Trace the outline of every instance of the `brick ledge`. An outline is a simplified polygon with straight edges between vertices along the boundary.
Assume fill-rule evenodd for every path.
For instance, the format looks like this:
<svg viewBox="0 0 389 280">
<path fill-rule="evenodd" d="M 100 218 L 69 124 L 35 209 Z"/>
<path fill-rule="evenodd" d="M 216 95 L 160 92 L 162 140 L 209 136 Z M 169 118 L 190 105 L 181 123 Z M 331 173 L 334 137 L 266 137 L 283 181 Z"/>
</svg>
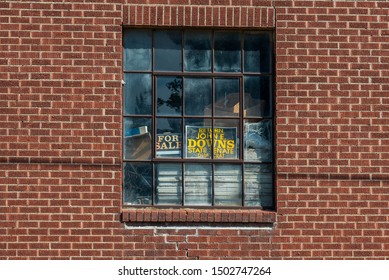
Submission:
<svg viewBox="0 0 389 280">
<path fill-rule="evenodd" d="M 188 208 L 178 209 L 169 209 L 147 208 L 130 208 L 128 209 L 123 209 L 121 216 L 121 221 L 124 222 L 157 223 L 161 222 L 186 223 L 190 222 L 197 223 L 195 222 L 202 223 L 276 223 L 276 212 L 253 209 L 236 210 L 232 209 L 192 209 Z"/>
</svg>

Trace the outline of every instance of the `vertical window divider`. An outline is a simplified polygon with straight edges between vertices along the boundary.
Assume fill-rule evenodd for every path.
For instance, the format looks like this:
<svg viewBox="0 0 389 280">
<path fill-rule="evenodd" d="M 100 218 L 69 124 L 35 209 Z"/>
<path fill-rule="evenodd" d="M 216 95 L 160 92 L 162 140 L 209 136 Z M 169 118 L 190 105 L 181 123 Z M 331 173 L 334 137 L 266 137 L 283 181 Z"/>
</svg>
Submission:
<svg viewBox="0 0 389 280">
<path fill-rule="evenodd" d="M 240 159 L 242 162 L 241 167 L 242 195 L 242 199 L 241 204 L 244 208 L 245 200 L 244 198 L 245 196 L 244 164 L 244 140 L 245 142 L 244 135 L 244 120 L 245 116 L 244 111 L 244 37 L 245 33 L 241 31 L 240 35 L 241 43 L 241 68 L 240 89 L 240 114 L 239 112 L 240 119 L 239 117 L 240 135 Z"/>
</svg>

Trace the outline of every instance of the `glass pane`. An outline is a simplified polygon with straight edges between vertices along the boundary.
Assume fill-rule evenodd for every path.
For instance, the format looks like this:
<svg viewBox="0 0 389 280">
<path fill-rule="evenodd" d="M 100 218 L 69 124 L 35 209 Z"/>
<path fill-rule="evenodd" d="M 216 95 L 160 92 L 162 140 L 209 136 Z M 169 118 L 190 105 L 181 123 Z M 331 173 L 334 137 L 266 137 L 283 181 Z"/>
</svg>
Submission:
<svg viewBox="0 0 389 280">
<path fill-rule="evenodd" d="M 215 192 L 215 205 L 222 206 L 242 206 L 242 169 L 241 165 L 231 164 L 215 164 L 214 178 L 215 182 L 214 184 Z"/>
<path fill-rule="evenodd" d="M 155 165 L 155 205 L 182 205 L 182 168 L 181 164 L 169 163 L 159 163 Z"/>
<path fill-rule="evenodd" d="M 212 151 L 211 148 L 211 138 L 209 134 L 209 131 L 212 126 L 212 119 L 190 118 L 185 118 L 185 140 L 184 151 L 185 158 L 203 158 L 210 159 Z"/>
<path fill-rule="evenodd" d="M 157 130 L 156 141 L 156 157 L 168 157 L 181 158 L 182 136 L 182 123 L 181 119 L 175 118 L 157 118 L 156 123 Z"/>
<path fill-rule="evenodd" d="M 185 177 L 184 193 L 185 205 L 199 205 L 208 206 L 212 205 L 212 164 L 185 164 L 185 168 L 184 179 Z"/>
<path fill-rule="evenodd" d="M 244 124 L 244 156 L 245 160 L 249 161 L 272 162 L 272 125 L 270 120 L 256 121 L 250 120 L 246 120 Z"/>
<path fill-rule="evenodd" d="M 185 115 L 202 116 L 212 116 L 212 80 L 209 78 L 185 78 L 184 83 Z"/>
<path fill-rule="evenodd" d="M 151 159 L 151 134 L 152 130 L 151 123 L 151 119 L 147 118 L 124 118 L 124 159 L 127 160 L 146 160 Z"/>
<path fill-rule="evenodd" d="M 151 75 L 147 74 L 124 74 L 125 83 L 124 90 L 124 114 L 148 115 L 152 115 L 152 82 Z"/>
<path fill-rule="evenodd" d="M 124 204 L 129 205 L 152 205 L 152 165 L 148 163 L 124 163 L 124 185 L 123 194 Z"/>
<path fill-rule="evenodd" d="M 244 113 L 245 117 L 271 117 L 272 112 L 271 99 L 271 81 L 270 77 L 262 76 L 244 76 Z"/>
<path fill-rule="evenodd" d="M 184 67 L 185 71 L 203 72 L 206 71 L 211 72 L 212 50 L 211 52 L 212 44 L 212 36 L 211 32 L 197 31 L 185 31 L 184 62 Z"/>
<path fill-rule="evenodd" d="M 155 70 L 164 71 L 182 71 L 182 31 L 155 31 L 154 36 L 154 52 L 155 56 L 154 67 Z"/>
<path fill-rule="evenodd" d="M 215 120 L 214 124 L 213 143 L 213 149 L 214 149 L 213 153 L 215 159 L 236 159 L 240 158 L 239 151 L 239 121 L 234 119 L 230 120 L 223 119 L 225 120 L 218 119 L 220 120 Z"/>
<path fill-rule="evenodd" d="M 214 68 L 216 72 L 241 72 L 241 36 L 239 32 L 215 32 L 214 51 L 214 60 L 215 65 Z"/>
<path fill-rule="evenodd" d="M 246 32 L 244 36 L 244 72 L 271 72 L 271 34 L 267 32 Z"/>
<path fill-rule="evenodd" d="M 152 34 L 150 30 L 125 30 L 123 34 L 124 60 L 124 70 L 151 70 L 152 44 Z"/>
<path fill-rule="evenodd" d="M 240 108 L 239 99 L 239 79 L 235 78 L 231 79 L 215 79 L 215 116 L 237 116 L 239 113 L 239 106 Z"/>
<path fill-rule="evenodd" d="M 157 84 L 157 115 L 165 115 L 169 116 L 176 115 L 181 115 L 182 109 L 182 78 L 178 77 L 173 77 L 157 77 Z"/>
<path fill-rule="evenodd" d="M 273 208 L 273 189 L 272 166 L 269 164 L 259 165 L 251 164 L 246 164 L 244 168 L 244 174 L 245 196 L 245 206 L 252 206 L 268 208 Z"/>
</svg>

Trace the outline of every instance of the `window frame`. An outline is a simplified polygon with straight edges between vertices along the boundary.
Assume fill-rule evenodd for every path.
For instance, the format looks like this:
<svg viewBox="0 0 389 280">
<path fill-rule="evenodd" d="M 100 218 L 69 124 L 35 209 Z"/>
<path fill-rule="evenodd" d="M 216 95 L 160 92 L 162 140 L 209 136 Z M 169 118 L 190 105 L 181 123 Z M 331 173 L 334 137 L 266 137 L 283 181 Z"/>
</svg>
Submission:
<svg viewBox="0 0 389 280">
<path fill-rule="evenodd" d="M 275 70 L 275 33 L 273 29 L 236 29 L 210 28 L 186 28 L 124 27 L 123 30 L 150 30 L 152 34 L 151 61 L 151 70 L 125 70 L 124 53 L 122 69 L 123 79 L 125 74 L 151 74 L 152 91 L 152 114 L 125 114 L 123 101 L 122 110 L 122 195 L 124 187 L 124 163 L 144 163 L 151 164 L 152 196 L 152 204 L 125 204 L 122 197 L 122 204 L 124 209 L 133 208 L 180 209 L 187 208 L 215 210 L 219 209 L 266 210 L 272 211 L 276 210 L 276 129 L 275 87 L 276 83 Z M 185 122 L 186 118 L 197 119 L 206 119 L 211 121 L 213 128 L 215 120 L 238 120 L 239 138 L 239 151 L 237 159 L 221 159 L 185 158 L 184 142 Z M 261 165 L 266 164 L 272 166 L 272 207 L 250 206 L 245 206 L 245 181 L 244 174 L 245 164 Z M 152 134 L 151 151 L 151 160 L 128 159 L 124 158 L 124 118 L 144 118 L 151 119 Z M 161 205 L 155 204 L 155 163 L 175 163 L 181 165 L 181 177 L 182 191 L 181 205 Z M 187 163 L 202 164 L 210 164 L 212 168 L 211 199 L 213 205 L 185 205 L 185 167 Z M 267 120 L 271 122 L 271 143 L 272 153 L 270 162 L 252 161 L 244 159 L 244 133 L 245 121 L 262 121 Z M 241 206 L 215 205 L 215 190 L 214 172 L 216 163 L 233 164 L 240 165 L 241 177 L 240 185 L 241 193 Z M 184 63 L 185 53 L 185 31 L 198 31 L 211 32 L 212 36 L 211 49 L 211 72 L 194 72 L 186 71 Z M 168 30 L 181 31 L 181 71 L 163 71 L 155 70 L 155 31 L 169 31 Z M 271 113 L 266 117 L 244 117 L 244 78 L 249 76 L 258 77 L 269 77 L 269 87 L 270 93 L 269 100 Z M 185 78 L 211 78 L 212 96 L 212 116 L 185 115 L 185 109 L 184 88 Z M 240 32 L 241 59 L 240 64 L 241 72 L 219 72 L 215 71 L 215 32 Z M 244 32 L 260 32 L 269 33 L 270 42 L 269 51 L 269 72 L 245 72 Z M 157 157 L 155 145 L 157 132 L 157 118 L 173 118 L 181 120 L 182 137 L 181 158 Z M 157 77 L 180 77 L 182 81 L 181 115 L 172 116 L 164 115 L 158 116 L 156 102 L 157 96 L 156 89 Z M 215 81 L 219 78 L 235 78 L 239 80 L 239 114 L 235 116 L 215 116 Z M 125 92 L 123 86 L 122 100 L 124 100 Z"/>
</svg>

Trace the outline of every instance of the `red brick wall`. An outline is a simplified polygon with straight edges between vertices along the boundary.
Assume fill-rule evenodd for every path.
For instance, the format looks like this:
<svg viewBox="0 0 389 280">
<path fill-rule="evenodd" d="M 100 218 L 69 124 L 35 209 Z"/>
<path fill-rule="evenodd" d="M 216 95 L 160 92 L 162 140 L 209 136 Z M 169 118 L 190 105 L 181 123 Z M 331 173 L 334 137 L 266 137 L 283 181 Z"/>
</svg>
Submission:
<svg viewBox="0 0 389 280">
<path fill-rule="evenodd" d="M 389 258 L 389 131 L 389 3 L 385 1 L 173 0 L 104 0 L 88 2 L 74 0 L 70 1 L 0 1 L 0 258 L 66 258 L 191 258 Z M 235 28 L 272 28 L 276 31 L 277 181 L 277 211 L 273 213 L 258 211 L 201 212 L 188 209 L 180 211 L 121 211 L 121 78 L 121 26 L 201 26 Z M 268 227 L 262 229 L 228 228 L 125 228 L 123 221 L 150 221 L 163 221 L 229 221 L 266 223 Z"/>
</svg>

